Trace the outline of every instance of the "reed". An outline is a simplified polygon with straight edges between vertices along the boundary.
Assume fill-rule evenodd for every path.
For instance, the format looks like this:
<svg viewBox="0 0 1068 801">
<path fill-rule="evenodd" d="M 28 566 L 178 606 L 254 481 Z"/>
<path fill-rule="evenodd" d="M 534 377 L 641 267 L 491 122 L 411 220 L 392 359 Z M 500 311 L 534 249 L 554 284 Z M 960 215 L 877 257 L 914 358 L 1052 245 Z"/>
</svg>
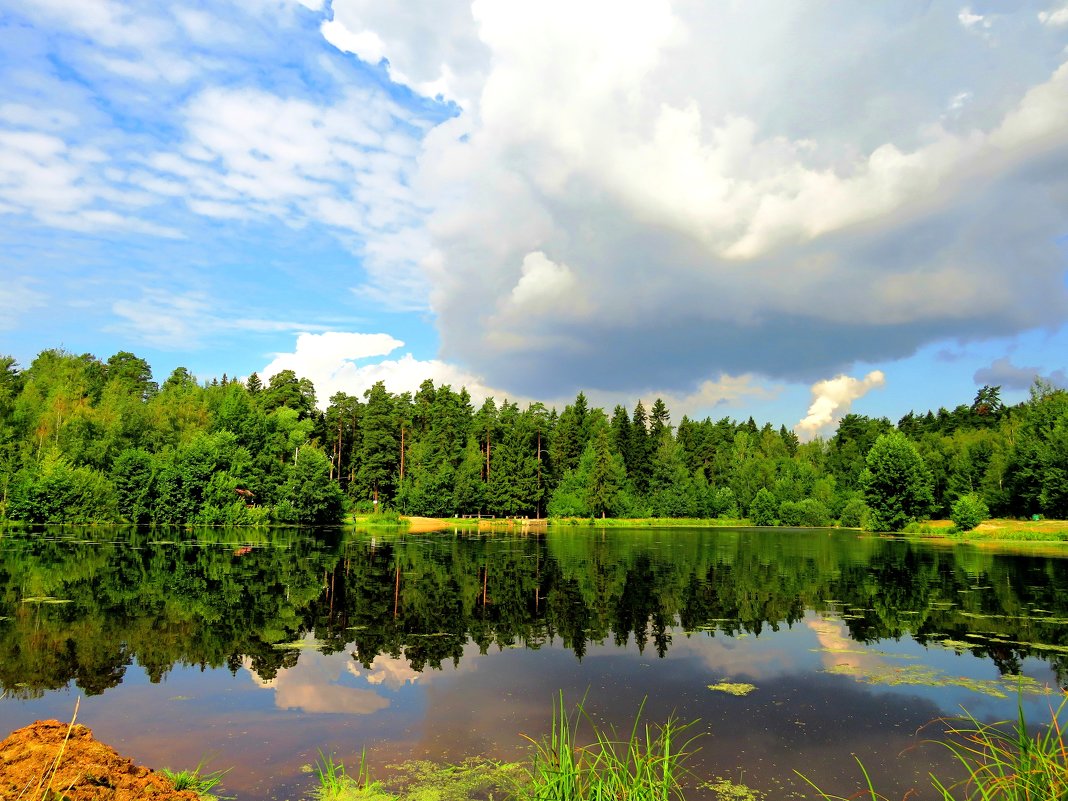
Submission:
<svg viewBox="0 0 1068 801">
<path fill-rule="evenodd" d="M 1003 721 L 991 724 L 982 723 L 969 713 L 948 722 L 945 740 L 941 742 L 965 770 L 965 778 L 949 784 L 932 775 L 932 783 L 943 799 L 959 801 L 1068 801 L 1068 754 L 1059 718 L 1068 700 L 1067 695 L 1056 709 L 1051 709 L 1051 721 L 1034 734 L 1029 733 L 1021 703 L 1015 721 Z"/>
<path fill-rule="evenodd" d="M 1021 702 L 1015 720 L 984 724 L 966 711 L 962 716 L 941 720 L 946 726 L 944 738 L 932 742 L 948 749 L 963 770 L 963 778 L 949 782 L 930 773 L 931 783 L 938 797 L 945 801 L 1068 801 L 1068 754 L 1060 721 L 1068 700 L 1068 695 L 1055 710 L 1051 706 L 1051 721 L 1032 735 L 1029 731 Z M 853 801 L 861 797 L 875 801 L 890 801 L 876 790 L 862 762 L 857 758 L 866 786 L 861 792 L 845 797 L 825 793 L 804 776 L 799 774 L 826 801 Z"/>
</svg>

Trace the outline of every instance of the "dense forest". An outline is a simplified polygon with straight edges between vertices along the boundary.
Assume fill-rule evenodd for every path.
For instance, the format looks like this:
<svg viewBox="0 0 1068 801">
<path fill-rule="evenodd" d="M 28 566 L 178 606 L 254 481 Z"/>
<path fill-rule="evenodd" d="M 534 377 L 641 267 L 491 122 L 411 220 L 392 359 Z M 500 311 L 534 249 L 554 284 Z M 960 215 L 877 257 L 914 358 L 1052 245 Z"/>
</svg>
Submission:
<svg viewBox="0 0 1068 801">
<path fill-rule="evenodd" d="M 998 387 L 983 387 L 970 403 L 891 420 L 845 415 L 832 436 L 803 443 L 787 427 L 728 419 L 673 420 L 663 400 L 605 411 L 590 406 L 582 393 L 562 410 L 489 399 L 476 409 L 468 393 L 425 381 L 416 393 L 391 394 L 380 382 L 359 397 L 338 392 L 321 412 L 312 383 L 287 369 L 263 383 L 255 373 L 244 382 L 223 377 L 201 385 L 182 367 L 158 385 L 147 362 L 125 351 L 106 359 L 46 349 L 23 371 L 12 358 L 0 358 L 0 517 L 15 521 L 231 525 L 277 523 L 323 524 L 337 522 L 348 504 L 358 511 L 392 510 L 411 515 L 682 517 L 747 518 L 756 525 L 898 527 L 915 518 L 947 516 L 959 498 L 972 498 L 995 515 L 1068 517 L 1068 392 L 1037 381 L 1028 400 L 1011 408 L 1002 404 Z M 890 509 L 885 502 L 886 473 L 907 475 L 910 495 Z"/>
</svg>

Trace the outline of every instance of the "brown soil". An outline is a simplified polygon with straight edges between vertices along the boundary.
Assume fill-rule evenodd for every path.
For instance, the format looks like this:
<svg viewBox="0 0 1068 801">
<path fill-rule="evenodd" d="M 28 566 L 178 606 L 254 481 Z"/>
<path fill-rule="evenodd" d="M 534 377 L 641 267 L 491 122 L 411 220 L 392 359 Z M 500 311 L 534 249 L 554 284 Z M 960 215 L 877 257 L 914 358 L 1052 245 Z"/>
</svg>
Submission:
<svg viewBox="0 0 1068 801">
<path fill-rule="evenodd" d="M 14 732 L 0 743 L 0 798 L 4 801 L 98 801 L 197 801 L 198 796 L 190 791 L 177 791 L 166 777 L 117 754 L 112 748 L 95 740 L 89 727 L 52 720 L 38 722 Z"/>
</svg>

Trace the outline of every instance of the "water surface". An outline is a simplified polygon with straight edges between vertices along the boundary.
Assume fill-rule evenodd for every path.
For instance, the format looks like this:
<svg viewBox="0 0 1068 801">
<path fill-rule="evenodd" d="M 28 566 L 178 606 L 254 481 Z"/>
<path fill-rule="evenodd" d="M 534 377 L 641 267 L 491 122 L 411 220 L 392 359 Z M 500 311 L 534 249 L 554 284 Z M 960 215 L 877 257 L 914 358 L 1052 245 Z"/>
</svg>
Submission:
<svg viewBox="0 0 1068 801">
<path fill-rule="evenodd" d="M 554 696 L 561 689 L 570 704 L 581 698 L 599 721 L 626 727 L 643 700 L 647 718 L 655 723 L 675 712 L 702 733 L 695 773 L 740 780 L 779 799 L 807 791 L 796 770 L 831 792 L 849 795 L 860 781 L 857 754 L 886 795 L 899 798 L 913 785 L 927 798 L 925 773 L 946 763 L 943 752 L 923 743 L 941 730 L 930 721 L 965 708 L 985 719 L 1012 717 L 1022 676 L 1028 713 L 1047 720 L 1068 668 L 1068 563 L 1057 555 L 1015 554 L 823 531 L 781 530 L 564 528 L 540 536 L 273 531 L 262 535 L 213 531 L 55 530 L 5 534 L 0 542 L 0 728 L 6 732 L 41 718 L 69 719 L 79 697 L 79 719 L 121 752 L 149 765 L 232 767 L 225 788 L 242 800 L 301 798 L 312 782 L 301 769 L 325 751 L 349 762 L 365 747 L 376 770 L 409 758 L 458 759 L 473 754 L 513 760 L 524 753 L 523 733 L 536 737 L 548 729 Z M 755 684 L 752 694 L 737 698 L 708 688 L 723 680 Z"/>
</svg>

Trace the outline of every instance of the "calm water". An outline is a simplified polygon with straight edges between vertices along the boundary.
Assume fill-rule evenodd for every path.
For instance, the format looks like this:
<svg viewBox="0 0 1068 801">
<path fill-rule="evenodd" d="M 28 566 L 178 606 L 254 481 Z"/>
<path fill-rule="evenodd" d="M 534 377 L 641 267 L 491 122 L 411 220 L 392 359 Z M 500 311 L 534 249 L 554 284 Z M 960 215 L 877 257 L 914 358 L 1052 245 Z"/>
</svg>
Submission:
<svg viewBox="0 0 1068 801">
<path fill-rule="evenodd" d="M 928 798 L 926 773 L 945 756 L 923 741 L 941 730 L 930 721 L 964 707 L 983 719 L 1011 717 L 1015 710 L 1020 675 L 1055 694 L 1024 696 L 1034 720 L 1046 719 L 1068 674 L 1068 563 L 1058 555 L 1001 554 L 964 545 L 948 547 L 817 530 L 565 529 L 536 536 L 493 535 L 271 532 L 267 541 L 247 532 L 44 531 L 0 536 L 0 728 L 4 733 L 42 718 L 69 719 L 80 697 L 79 719 L 121 752 L 149 765 L 231 767 L 224 788 L 241 800 L 301 798 L 312 782 L 300 769 L 323 751 L 349 762 L 364 746 L 378 770 L 408 758 L 458 759 L 473 754 L 509 759 L 524 753 L 522 735 L 546 732 L 557 690 L 571 703 L 585 695 L 593 716 L 625 727 L 645 697 L 647 715 L 655 723 L 675 711 L 704 733 L 695 771 L 744 781 L 778 799 L 810 794 L 793 771 L 802 771 L 825 790 L 848 795 L 859 785 L 858 755 L 886 795 L 900 797 L 912 785 Z M 754 693 L 736 698 L 707 688 L 723 680 L 753 683 Z"/>
</svg>

